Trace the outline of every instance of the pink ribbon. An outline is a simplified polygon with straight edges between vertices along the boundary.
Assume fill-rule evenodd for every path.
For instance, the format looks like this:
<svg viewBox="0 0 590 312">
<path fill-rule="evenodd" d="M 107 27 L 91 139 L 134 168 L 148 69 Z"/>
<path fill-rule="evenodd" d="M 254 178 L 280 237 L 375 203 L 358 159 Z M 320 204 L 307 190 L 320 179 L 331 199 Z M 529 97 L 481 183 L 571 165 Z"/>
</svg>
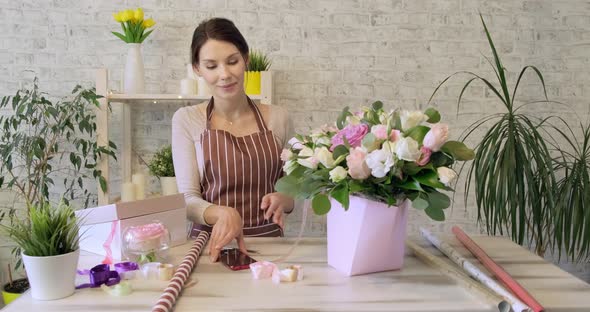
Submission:
<svg viewBox="0 0 590 312">
<path fill-rule="evenodd" d="M 112 264 L 113 260 L 111 246 L 113 240 L 116 232 L 118 222 L 120 221 L 116 220 L 112 222 L 112 224 L 110 234 L 103 244 L 103 247 L 105 251 L 105 257 L 102 262 L 104 264 Z"/>
</svg>

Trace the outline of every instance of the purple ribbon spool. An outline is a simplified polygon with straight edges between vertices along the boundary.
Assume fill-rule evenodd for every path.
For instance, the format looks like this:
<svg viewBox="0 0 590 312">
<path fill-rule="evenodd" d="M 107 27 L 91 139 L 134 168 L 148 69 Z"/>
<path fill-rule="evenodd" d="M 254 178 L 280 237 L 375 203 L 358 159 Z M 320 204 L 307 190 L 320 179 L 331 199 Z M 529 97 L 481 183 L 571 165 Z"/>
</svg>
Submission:
<svg viewBox="0 0 590 312">
<path fill-rule="evenodd" d="M 101 286 L 103 284 L 110 286 L 114 285 L 120 282 L 120 277 L 118 271 L 111 271 L 108 264 L 99 264 L 89 270 L 89 275 L 90 283 L 83 284 L 76 287 L 76 289 L 87 288 L 92 288 Z M 87 273 L 84 271 L 80 271 L 77 273 Z"/>
<path fill-rule="evenodd" d="M 124 272 L 139 270 L 139 266 L 137 263 L 133 262 L 120 262 L 122 263 L 118 263 L 114 264 L 115 268 L 116 271 L 120 274 Z"/>
</svg>

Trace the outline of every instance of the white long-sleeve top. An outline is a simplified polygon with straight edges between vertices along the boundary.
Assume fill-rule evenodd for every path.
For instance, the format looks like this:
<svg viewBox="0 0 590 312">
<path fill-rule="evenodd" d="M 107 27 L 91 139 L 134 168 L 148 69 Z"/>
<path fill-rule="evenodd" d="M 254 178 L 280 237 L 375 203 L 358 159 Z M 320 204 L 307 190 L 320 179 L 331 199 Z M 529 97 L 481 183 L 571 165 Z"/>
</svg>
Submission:
<svg viewBox="0 0 590 312">
<path fill-rule="evenodd" d="M 176 111 L 172 119 L 172 152 L 176 178 L 179 192 L 184 193 L 185 200 L 187 205 L 187 217 L 194 222 L 205 224 L 204 215 L 205 209 L 213 204 L 203 199 L 201 191 L 201 173 L 203 169 L 203 151 L 201 143 L 201 133 L 206 129 L 207 121 L 206 110 L 208 101 L 196 105 L 183 107 Z M 273 133 L 274 138 L 280 146 L 285 146 L 293 134 L 292 126 L 286 109 L 278 106 L 260 104 L 256 104 L 260 110 L 267 126 Z"/>
</svg>

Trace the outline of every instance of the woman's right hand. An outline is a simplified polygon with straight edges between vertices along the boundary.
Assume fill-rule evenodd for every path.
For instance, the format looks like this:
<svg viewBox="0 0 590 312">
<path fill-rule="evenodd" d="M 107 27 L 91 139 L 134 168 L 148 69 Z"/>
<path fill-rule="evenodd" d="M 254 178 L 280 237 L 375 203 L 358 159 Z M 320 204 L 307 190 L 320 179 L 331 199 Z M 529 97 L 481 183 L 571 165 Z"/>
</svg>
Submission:
<svg viewBox="0 0 590 312">
<path fill-rule="evenodd" d="M 234 238 L 237 239 L 238 247 L 242 252 L 247 254 L 246 248 L 243 236 L 242 219 L 237 210 L 231 207 L 223 206 L 212 206 L 207 208 L 205 218 L 208 223 L 214 223 L 212 230 L 211 237 L 209 241 L 209 248 L 210 258 L 212 262 L 217 261 L 221 250 L 224 246 L 230 243 Z"/>
</svg>

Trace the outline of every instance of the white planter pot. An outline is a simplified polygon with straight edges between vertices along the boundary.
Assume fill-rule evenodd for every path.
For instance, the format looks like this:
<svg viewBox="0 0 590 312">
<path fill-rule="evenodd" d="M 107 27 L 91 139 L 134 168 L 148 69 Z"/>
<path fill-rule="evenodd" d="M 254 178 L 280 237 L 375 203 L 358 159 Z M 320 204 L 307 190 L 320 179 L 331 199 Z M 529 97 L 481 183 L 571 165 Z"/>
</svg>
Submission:
<svg viewBox="0 0 590 312">
<path fill-rule="evenodd" d="M 144 71 L 144 67 L 143 60 L 141 52 L 141 44 L 137 43 L 127 43 L 128 49 L 127 58 L 126 60 L 124 76 L 124 92 L 127 94 L 136 94 L 145 92 Z"/>
<path fill-rule="evenodd" d="M 350 196 L 350 204 L 347 212 L 336 200 L 331 199 L 331 208 L 327 217 L 327 234 L 328 264 L 347 276 L 357 275 L 383 271 L 400 269 L 403 264 L 405 247 L 406 229 L 409 201 L 405 201 L 397 207 L 355 196 Z"/>
<path fill-rule="evenodd" d="M 28 256 L 23 253 L 22 256 L 23 262 L 31 288 L 31 293 L 33 298 L 39 300 L 54 300 L 70 296 L 74 293 L 75 287 L 76 269 L 77 269 L 80 250 L 79 249 L 70 253 L 61 255 L 44 257 L 36 257 Z"/>
<path fill-rule="evenodd" d="M 162 195 L 170 195 L 177 194 L 178 190 L 176 181 L 176 177 L 160 177 L 160 181 L 162 190 Z"/>
</svg>

